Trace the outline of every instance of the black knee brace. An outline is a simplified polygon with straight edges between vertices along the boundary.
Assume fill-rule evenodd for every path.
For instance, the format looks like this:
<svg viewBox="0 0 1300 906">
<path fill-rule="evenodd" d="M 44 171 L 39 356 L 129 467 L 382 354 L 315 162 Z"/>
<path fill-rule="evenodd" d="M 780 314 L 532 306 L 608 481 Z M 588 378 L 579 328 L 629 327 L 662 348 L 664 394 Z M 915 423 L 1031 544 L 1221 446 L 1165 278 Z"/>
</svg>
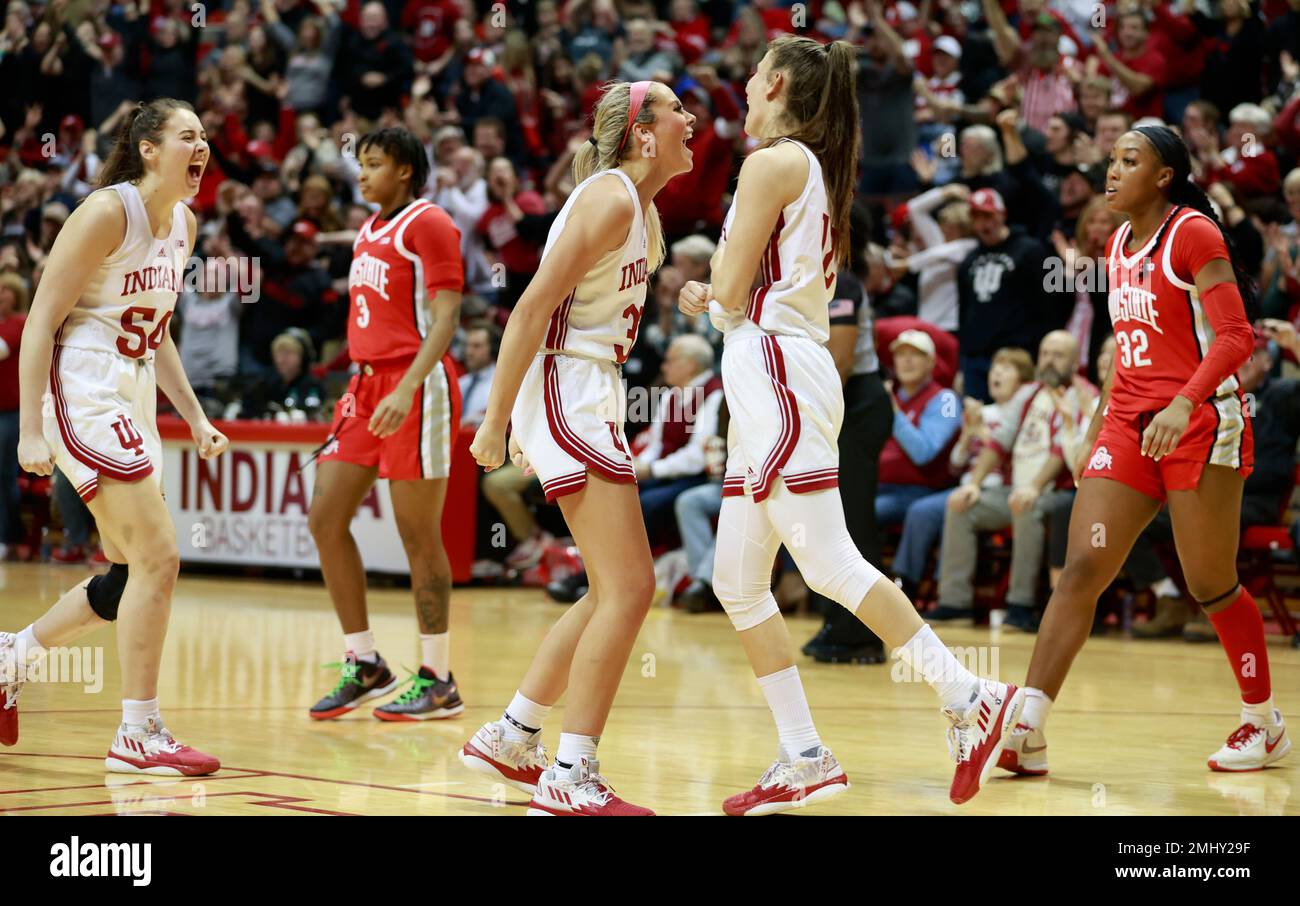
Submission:
<svg viewBox="0 0 1300 906">
<path fill-rule="evenodd" d="M 93 577 L 86 587 L 89 603 L 93 611 L 104 620 L 112 622 L 116 620 L 120 602 L 128 576 L 128 565 L 113 563 L 106 574 Z"/>
</svg>

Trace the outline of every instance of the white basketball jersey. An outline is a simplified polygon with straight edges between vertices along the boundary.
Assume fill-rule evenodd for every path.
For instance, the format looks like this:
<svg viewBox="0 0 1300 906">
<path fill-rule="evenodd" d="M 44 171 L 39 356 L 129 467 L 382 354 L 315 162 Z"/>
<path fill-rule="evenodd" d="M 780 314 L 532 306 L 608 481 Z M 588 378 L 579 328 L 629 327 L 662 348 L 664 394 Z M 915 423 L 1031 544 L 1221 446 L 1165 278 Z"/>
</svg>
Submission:
<svg viewBox="0 0 1300 906">
<path fill-rule="evenodd" d="M 542 348 L 542 352 L 560 352 L 622 363 L 626 360 L 637 336 L 646 296 L 647 262 L 647 238 L 640 202 L 632 180 L 620 169 L 611 169 L 593 174 L 574 189 L 550 229 L 542 257 L 544 261 L 561 234 L 577 198 L 594 181 L 612 173 L 622 180 L 634 203 L 634 220 L 622 248 L 605 253 L 552 315 Z"/>
<path fill-rule="evenodd" d="M 790 139 L 782 139 L 797 145 L 807 156 L 809 164 L 807 180 L 799 197 L 782 209 L 760 262 L 757 278 L 744 309 L 728 312 L 716 301 L 710 302 L 710 321 L 730 339 L 747 334 L 776 334 L 806 337 L 823 344 L 829 339 L 829 305 L 833 297 L 838 266 L 835 260 L 835 237 L 832 231 L 828 200 L 820 162 L 804 144 Z M 715 273 L 723 260 L 728 234 L 737 215 L 737 205 L 733 202 L 724 222 L 721 238 L 710 263 Z"/>
<path fill-rule="evenodd" d="M 174 205 L 170 232 L 165 239 L 156 239 L 151 231 L 147 213 L 136 186 L 121 182 L 102 191 L 117 191 L 126 213 L 126 233 L 120 246 L 100 264 L 55 337 L 58 345 L 120 354 L 128 358 L 152 360 L 156 349 L 164 339 L 182 282 L 185 263 L 188 257 L 188 229 L 183 203 Z"/>
</svg>

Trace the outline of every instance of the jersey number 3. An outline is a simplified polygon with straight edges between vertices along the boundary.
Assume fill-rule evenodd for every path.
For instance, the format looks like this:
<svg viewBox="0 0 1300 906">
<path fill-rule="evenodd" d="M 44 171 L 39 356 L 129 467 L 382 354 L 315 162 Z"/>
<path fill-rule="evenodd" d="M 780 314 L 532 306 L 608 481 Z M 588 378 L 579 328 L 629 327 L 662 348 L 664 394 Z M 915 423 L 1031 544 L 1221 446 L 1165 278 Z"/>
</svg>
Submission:
<svg viewBox="0 0 1300 906">
<path fill-rule="evenodd" d="M 167 312 L 150 333 L 146 333 L 146 325 L 156 316 L 156 309 L 132 306 L 125 309 L 121 318 L 121 328 L 130 336 L 117 338 L 117 349 L 121 354 L 130 358 L 139 358 L 145 355 L 147 350 L 156 350 L 166 336 L 167 328 L 172 315 L 171 311 Z M 138 316 L 145 324 L 135 324 Z"/>
<path fill-rule="evenodd" d="M 616 360 L 619 365 L 625 363 L 636 340 L 640 320 L 643 313 L 643 309 L 633 304 L 628 306 L 622 313 L 625 318 L 630 317 L 632 321 L 626 335 L 628 342 L 624 344 L 616 344 Z"/>
</svg>

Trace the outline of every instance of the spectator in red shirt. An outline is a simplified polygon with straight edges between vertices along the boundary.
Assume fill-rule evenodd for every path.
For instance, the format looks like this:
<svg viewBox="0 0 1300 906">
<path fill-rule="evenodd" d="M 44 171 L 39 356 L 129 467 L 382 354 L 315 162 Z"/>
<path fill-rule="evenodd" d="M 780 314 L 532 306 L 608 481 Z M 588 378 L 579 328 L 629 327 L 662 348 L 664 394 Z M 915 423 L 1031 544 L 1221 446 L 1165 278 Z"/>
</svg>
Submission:
<svg viewBox="0 0 1300 906">
<path fill-rule="evenodd" d="M 1117 40 L 1119 54 L 1112 52 L 1102 32 L 1094 32 L 1095 47 L 1105 69 L 1119 81 L 1119 88 L 1111 102 L 1136 118 L 1164 116 L 1163 86 L 1167 73 L 1167 64 L 1164 57 L 1152 46 L 1145 18 L 1141 12 L 1122 13 L 1117 22 Z"/>
<path fill-rule="evenodd" d="M 694 165 L 690 173 L 677 177 L 661 190 L 656 199 L 665 235 L 669 244 L 675 239 L 697 232 L 718 233 L 722 223 L 722 197 L 732 178 L 732 159 L 742 117 L 739 107 L 729 90 L 720 80 L 712 67 L 698 66 L 693 71 L 699 82 L 687 79 L 678 84 L 677 91 L 687 111 L 696 117 L 693 137 L 686 143 L 693 153 Z"/>
<path fill-rule="evenodd" d="M 454 0 L 407 0 L 401 14 L 400 23 L 403 31 L 410 35 L 415 59 L 422 63 L 428 63 L 440 57 L 451 45 L 451 38 L 455 23 L 460 17 L 460 11 Z"/>
<path fill-rule="evenodd" d="M 476 231 L 484 237 L 486 246 L 495 251 L 499 263 L 504 269 L 504 286 L 499 287 L 497 304 L 506 309 L 512 309 L 540 263 L 541 244 L 524 239 L 515 227 L 526 214 L 544 214 L 545 207 L 542 197 L 534 191 L 520 191 L 518 177 L 513 163 L 507 157 L 496 157 L 489 166 L 487 176 L 489 205 L 477 224 Z"/>
<path fill-rule="evenodd" d="M 1233 108 L 1229 115 L 1230 125 L 1223 150 L 1219 150 L 1215 143 L 1207 141 L 1198 143 L 1198 155 L 1203 171 L 1200 181 L 1206 188 L 1218 182 L 1227 182 L 1234 196 L 1241 204 L 1253 198 L 1277 194 L 1280 187 L 1280 175 L 1277 157 L 1269 148 L 1272 118 L 1264 109 L 1253 103 L 1242 103 Z"/>
<path fill-rule="evenodd" d="M 707 50 L 711 42 L 709 19 L 701 14 L 698 3 L 694 0 L 672 0 L 670 7 L 670 24 L 674 37 L 674 42 L 686 66 L 695 63 Z"/>
</svg>

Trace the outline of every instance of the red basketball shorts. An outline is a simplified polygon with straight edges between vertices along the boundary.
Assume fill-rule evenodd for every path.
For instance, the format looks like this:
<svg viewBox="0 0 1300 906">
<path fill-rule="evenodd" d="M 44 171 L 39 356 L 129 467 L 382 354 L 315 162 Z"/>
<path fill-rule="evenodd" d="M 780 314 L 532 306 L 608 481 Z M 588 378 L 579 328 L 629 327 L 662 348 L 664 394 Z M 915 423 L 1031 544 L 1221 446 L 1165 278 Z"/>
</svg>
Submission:
<svg viewBox="0 0 1300 906">
<path fill-rule="evenodd" d="M 439 479 L 448 477 L 452 450 L 459 430 L 461 402 L 452 359 L 445 357 L 433 369 L 416 392 L 407 416 L 395 433 L 382 439 L 370 432 L 369 422 L 378 404 L 396 389 L 409 366 L 409 361 L 378 365 L 363 364 L 336 405 L 332 437 L 319 458 L 321 462 L 339 461 L 378 469 L 378 477 L 393 480 Z"/>
<path fill-rule="evenodd" d="M 1187 429 L 1174 450 L 1157 461 L 1141 453 L 1142 435 L 1159 410 L 1131 416 L 1120 416 L 1108 411 L 1082 478 L 1099 477 L 1118 481 L 1158 501 L 1165 501 L 1168 491 L 1196 489 L 1205 465 L 1223 465 L 1234 469 L 1245 478 L 1253 469 L 1253 434 L 1239 397 L 1228 395 L 1200 405 L 1192 412 Z"/>
</svg>

